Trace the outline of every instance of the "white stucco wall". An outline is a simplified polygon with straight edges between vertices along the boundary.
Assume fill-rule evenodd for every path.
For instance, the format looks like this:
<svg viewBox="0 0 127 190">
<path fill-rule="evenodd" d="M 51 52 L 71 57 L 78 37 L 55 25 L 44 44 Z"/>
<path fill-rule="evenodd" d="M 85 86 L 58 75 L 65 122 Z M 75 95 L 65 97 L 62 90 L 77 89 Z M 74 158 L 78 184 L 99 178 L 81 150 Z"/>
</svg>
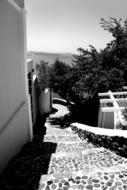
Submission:
<svg viewBox="0 0 127 190">
<path fill-rule="evenodd" d="M 30 121 L 29 112 L 28 98 L 26 90 L 26 81 L 25 76 L 26 78 L 25 69 L 25 46 L 24 37 L 25 33 L 23 23 L 23 10 L 19 11 L 20 9 L 17 10 L 8 0 L 0 0 L 0 173 L 6 165 L 8 161 L 13 155 L 19 151 L 21 147 L 26 141 L 30 140 Z"/>
<path fill-rule="evenodd" d="M 51 111 L 51 93 L 49 88 L 47 88 L 40 94 L 39 99 L 39 107 L 41 114 L 48 113 Z"/>
<path fill-rule="evenodd" d="M 98 117 L 98 127 L 110 129 L 113 129 L 114 127 L 114 112 L 111 111 L 107 112 L 102 112 L 102 108 L 105 107 L 105 103 L 101 103 L 99 108 Z"/>
<path fill-rule="evenodd" d="M 104 112 L 103 115 L 103 128 L 112 129 L 114 129 L 114 112 Z"/>
</svg>

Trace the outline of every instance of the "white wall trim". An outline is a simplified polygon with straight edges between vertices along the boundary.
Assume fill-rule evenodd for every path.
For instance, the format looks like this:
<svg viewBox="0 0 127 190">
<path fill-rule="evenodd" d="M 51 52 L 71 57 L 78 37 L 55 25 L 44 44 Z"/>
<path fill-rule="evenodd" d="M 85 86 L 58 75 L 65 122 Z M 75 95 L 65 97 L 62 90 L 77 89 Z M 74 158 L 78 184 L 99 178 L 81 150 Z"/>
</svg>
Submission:
<svg viewBox="0 0 127 190">
<path fill-rule="evenodd" d="M 7 0 L 16 10 L 20 12 L 22 9 L 18 4 L 15 4 L 17 3 L 13 0 Z"/>
<path fill-rule="evenodd" d="M 122 102 L 120 101 L 124 102 L 127 101 L 127 98 L 120 98 L 116 99 L 100 99 L 100 103 L 104 103 L 115 102 L 115 101 L 118 102 Z"/>
<path fill-rule="evenodd" d="M 127 95 L 127 92 L 123 91 L 124 92 L 111 92 L 112 95 Z M 98 93 L 98 96 L 110 96 L 110 92 L 106 92 L 108 93 Z"/>
<path fill-rule="evenodd" d="M 125 109 L 125 107 L 103 107 L 102 110 L 102 112 L 110 112 L 121 111 Z"/>
</svg>

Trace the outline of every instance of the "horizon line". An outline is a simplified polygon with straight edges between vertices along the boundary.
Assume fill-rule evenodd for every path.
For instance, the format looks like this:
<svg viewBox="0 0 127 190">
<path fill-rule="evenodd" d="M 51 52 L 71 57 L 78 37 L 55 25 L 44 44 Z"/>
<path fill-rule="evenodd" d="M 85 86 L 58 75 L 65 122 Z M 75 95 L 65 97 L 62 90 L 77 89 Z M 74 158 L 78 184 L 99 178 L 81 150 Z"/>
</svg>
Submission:
<svg viewBox="0 0 127 190">
<path fill-rule="evenodd" d="M 46 51 L 33 50 L 27 50 L 27 52 L 34 52 L 39 53 L 52 54 L 73 54 L 71 55 L 75 54 L 77 53 L 67 52 L 51 52 L 49 51 L 50 52 Z"/>
</svg>

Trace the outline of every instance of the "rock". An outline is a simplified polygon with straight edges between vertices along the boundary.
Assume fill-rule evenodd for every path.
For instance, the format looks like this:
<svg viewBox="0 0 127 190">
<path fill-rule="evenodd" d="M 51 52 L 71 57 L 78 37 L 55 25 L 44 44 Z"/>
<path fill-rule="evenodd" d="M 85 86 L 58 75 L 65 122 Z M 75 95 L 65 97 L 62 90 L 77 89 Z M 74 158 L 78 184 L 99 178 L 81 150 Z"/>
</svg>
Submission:
<svg viewBox="0 0 127 190">
<path fill-rule="evenodd" d="M 78 184 L 78 189 L 82 189 L 83 190 L 84 189 L 84 185 L 80 184 L 79 186 Z"/>
<path fill-rule="evenodd" d="M 119 175 L 119 178 L 124 178 L 124 176 L 123 175 Z"/>
<path fill-rule="evenodd" d="M 46 185 L 45 190 L 50 190 L 50 188 L 51 187 L 47 186 Z"/>
<path fill-rule="evenodd" d="M 66 181 L 64 184 L 64 185 L 69 186 L 70 186 L 69 182 Z"/>
<path fill-rule="evenodd" d="M 110 181 L 105 184 L 108 186 L 112 186 L 112 181 L 111 183 Z"/>
<path fill-rule="evenodd" d="M 93 190 L 93 185 L 88 185 L 87 184 L 86 189 L 91 190 Z"/>
<path fill-rule="evenodd" d="M 108 176 L 104 176 L 104 179 L 107 180 L 110 178 Z"/>
<path fill-rule="evenodd" d="M 78 176 L 74 179 L 79 180 L 82 178 Z"/>
<path fill-rule="evenodd" d="M 62 187 L 62 183 L 59 183 L 58 186 L 61 187 Z"/>
<path fill-rule="evenodd" d="M 88 176 L 82 176 L 82 179 L 88 179 Z"/>
<path fill-rule="evenodd" d="M 47 185 L 51 185 L 53 183 L 52 179 L 51 181 L 47 181 Z"/>
<path fill-rule="evenodd" d="M 95 182 L 94 187 L 99 188 L 100 186 L 101 185 L 96 183 Z"/>
<path fill-rule="evenodd" d="M 51 189 L 54 190 L 56 189 L 57 185 L 53 183 L 51 186 Z"/>
<path fill-rule="evenodd" d="M 99 183 L 99 180 L 97 179 L 93 179 L 91 180 L 95 183 Z"/>
</svg>

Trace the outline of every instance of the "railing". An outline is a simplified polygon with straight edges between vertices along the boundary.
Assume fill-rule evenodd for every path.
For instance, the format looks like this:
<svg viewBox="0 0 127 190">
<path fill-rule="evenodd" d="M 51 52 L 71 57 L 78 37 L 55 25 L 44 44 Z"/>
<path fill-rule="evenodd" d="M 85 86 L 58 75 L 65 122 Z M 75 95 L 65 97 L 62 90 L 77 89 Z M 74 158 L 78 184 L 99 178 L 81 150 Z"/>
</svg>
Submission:
<svg viewBox="0 0 127 190">
<path fill-rule="evenodd" d="M 113 92 L 109 91 L 106 93 L 99 93 L 98 96 L 104 99 L 100 99 L 100 109 L 99 114 L 98 125 L 99 127 L 108 128 L 116 129 L 123 126 L 127 126 L 127 122 L 122 112 L 124 111 L 127 106 L 127 92 Z M 107 98 L 104 98 L 105 97 Z"/>
</svg>

